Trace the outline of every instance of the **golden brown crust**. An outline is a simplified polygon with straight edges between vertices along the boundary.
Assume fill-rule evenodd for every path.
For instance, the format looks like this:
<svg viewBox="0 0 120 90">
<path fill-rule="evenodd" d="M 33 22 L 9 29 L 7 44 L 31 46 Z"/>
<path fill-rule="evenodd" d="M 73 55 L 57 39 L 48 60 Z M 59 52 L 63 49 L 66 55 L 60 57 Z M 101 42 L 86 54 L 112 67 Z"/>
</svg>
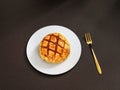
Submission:
<svg viewBox="0 0 120 90">
<path fill-rule="evenodd" d="M 53 33 L 49 34 L 43 38 L 44 39 L 40 42 L 39 51 L 40 57 L 47 62 L 52 63 L 59 63 L 63 61 L 67 58 L 70 53 L 70 46 L 68 41 L 67 40 L 62 34 L 58 33 Z"/>
</svg>

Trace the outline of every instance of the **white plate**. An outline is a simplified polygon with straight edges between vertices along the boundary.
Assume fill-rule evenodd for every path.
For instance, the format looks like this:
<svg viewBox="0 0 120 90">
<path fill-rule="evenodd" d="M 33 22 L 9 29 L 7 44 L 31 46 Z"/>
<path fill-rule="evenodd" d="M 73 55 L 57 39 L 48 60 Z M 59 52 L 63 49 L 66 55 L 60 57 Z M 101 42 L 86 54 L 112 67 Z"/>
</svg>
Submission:
<svg viewBox="0 0 120 90">
<path fill-rule="evenodd" d="M 58 75 L 66 72 L 70 70 L 76 65 L 79 60 L 81 53 L 81 44 L 78 37 L 76 36 L 74 32 L 73 32 L 69 29 L 65 27 L 57 25 L 49 25 L 51 26 L 47 26 L 40 29 L 33 34 L 29 40 L 27 46 L 26 51 L 28 59 L 32 66 L 37 70 L 45 74 L 54 75 Z M 41 41 L 46 35 L 50 33 L 55 33 L 53 32 L 58 32 L 62 34 L 66 37 L 70 44 L 70 54 L 67 59 L 68 60 L 66 60 L 63 62 L 59 64 L 51 64 L 44 61 L 40 58 L 39 53 L 39 45 Z"/>
</svg>

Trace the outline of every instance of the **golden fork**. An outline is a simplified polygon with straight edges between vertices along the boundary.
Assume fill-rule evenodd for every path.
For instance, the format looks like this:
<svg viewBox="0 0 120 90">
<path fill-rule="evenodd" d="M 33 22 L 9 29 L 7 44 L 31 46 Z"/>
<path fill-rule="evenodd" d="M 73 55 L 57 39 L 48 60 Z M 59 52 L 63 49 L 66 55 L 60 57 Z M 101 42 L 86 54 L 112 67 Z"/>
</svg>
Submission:
<svg viewBox="0 0 120 90">
<path fill-rule="evenodd" d="M 95 63 L 97 70 L 100 75 L 102 74 L 102 71 L 99 63 L 96 56 L 94 51 L 92 47 L 92 41 L 90 33 L 85 33 L 86 44 L 87 43 L 89 45 L 92 52 L 92 53 Z"/>
</svg>

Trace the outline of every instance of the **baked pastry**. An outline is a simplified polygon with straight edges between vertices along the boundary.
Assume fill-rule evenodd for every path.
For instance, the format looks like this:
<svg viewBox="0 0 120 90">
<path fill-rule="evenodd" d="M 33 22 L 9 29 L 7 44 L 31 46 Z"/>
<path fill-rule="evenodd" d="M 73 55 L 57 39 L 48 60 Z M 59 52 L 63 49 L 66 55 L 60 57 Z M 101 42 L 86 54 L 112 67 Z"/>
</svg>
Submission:
<svg viewBox="0 0 120 90">
<path fill-rule="evenodd" d="M 59 63 L 63 61 L 69 56 L 70 52 L 70 45 L 66 38 L 61 34 L 59 33 L 52 33 L 47 35 L 46 35 L 40 43 L 39 50 L 40 57 L 47 62 L 52 63 Z"/>
</svg>

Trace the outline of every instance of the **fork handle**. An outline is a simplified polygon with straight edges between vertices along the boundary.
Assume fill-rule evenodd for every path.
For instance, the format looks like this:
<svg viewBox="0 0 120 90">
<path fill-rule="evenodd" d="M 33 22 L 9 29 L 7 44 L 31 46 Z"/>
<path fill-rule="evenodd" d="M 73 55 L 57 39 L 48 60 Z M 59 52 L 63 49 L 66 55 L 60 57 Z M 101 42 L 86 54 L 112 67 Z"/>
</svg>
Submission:
<svg viewBox="0 0 120 90">
<path fill-rule="evenodd" d="M 90 47 L 92 52 L 92 53 L 95 63 L 97 70 L 100 75 L 102 74 L 102 71 L 99 63 L 94 51 L 92 47 Z"/>
</svg>

